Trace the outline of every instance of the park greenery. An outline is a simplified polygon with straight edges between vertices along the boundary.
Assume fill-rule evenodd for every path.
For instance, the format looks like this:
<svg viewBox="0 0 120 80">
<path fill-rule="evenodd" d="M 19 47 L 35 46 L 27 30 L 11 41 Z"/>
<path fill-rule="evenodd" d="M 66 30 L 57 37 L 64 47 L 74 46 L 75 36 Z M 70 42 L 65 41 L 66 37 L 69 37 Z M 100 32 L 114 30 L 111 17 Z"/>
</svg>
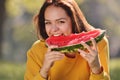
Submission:
<svg viewBox="0 0 120 80">
<path fill-rule="evenodd" d="M 14 64 L 9 62 L 0 62 L 0 66 L 1 64 L 0 69 L 0 79 L 3 80 L 24 80 L 24 77 L 25 67 L 26 69 L 25 64 L 21 64 L 15 63 Z M 119 77 L 120 73 L 120 65 L 117 64 L 120 62 L 120 59 L 112 59 L 110 62 L 110 74 L 111 80 L 120 80 L 120 75 Z"/>
<path fill-rule="evenodd" d="M 40 8 L 44 1 L 45 0 L 5 0 L 5 6 L 6 14 L 4 23 L 3 28 L 3 33 L 2 52 L 2 58 L 0 62 L 0 80 L 23 80 L 24 73 L 25 69 L 26 61 L 26 54 L 28 50 L 37 39 L 34 23 L 33 25 L 33 16 L 39 12 Z M 120 23 L 119 25 L 120 19 L 119 15 L 120 13 L 120 8 L 119 10 L 120 1 L 118 0 L 76 0 L 87 19 L 90 24 L 97 28 L 101 28 L 106 30 L 110 45 L 110 70 L 111 80 L 120 80 L 120 65 L 117 63 L 120 62 L 120 47 L 119 43 L 120 39 Z"/>
</svg>

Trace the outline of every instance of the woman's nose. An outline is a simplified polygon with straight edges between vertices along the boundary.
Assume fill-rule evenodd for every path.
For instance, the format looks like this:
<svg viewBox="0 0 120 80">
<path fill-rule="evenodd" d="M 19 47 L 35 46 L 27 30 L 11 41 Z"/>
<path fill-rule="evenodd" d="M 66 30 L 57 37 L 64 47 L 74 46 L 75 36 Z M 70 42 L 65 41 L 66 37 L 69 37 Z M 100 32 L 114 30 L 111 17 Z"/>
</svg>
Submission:
<svg viewBox="0 0 120 80">
<path fill-rule="evenodd" d="M 52 28 L 52 32 L 56 32 L 60 29 L 55 25 L 53 25 Z"/>
</svg>

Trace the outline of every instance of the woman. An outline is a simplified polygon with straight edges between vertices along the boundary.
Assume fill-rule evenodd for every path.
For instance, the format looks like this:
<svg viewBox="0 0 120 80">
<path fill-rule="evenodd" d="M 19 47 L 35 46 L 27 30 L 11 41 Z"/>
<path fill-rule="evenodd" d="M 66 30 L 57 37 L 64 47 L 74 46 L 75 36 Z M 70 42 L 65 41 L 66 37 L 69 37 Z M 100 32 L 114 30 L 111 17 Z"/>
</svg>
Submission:
<svg viewBox="0 0 120 80">
<path fill-rule="evenodd" d="M 28 52 L 27 55 L 27 65 L 24 79 L 27 80 L 109 80 L 109 71 L 108 64 L 109 58 L 108 53 L 109 55 L 108 46 L 108 42 L 105 36 L 104 39 L 97 44 L 96 43 L 94 40 L 95 39 L 91 39 L 93 46 L 91 47 L 86 44 L 83 41 L 82 45 L 88 49 L 89 53 L 79 49 L 79 54 L 76 53 L 75 56 L 77 57 L 73 58 L 70 58 L 66 56 L 60 52 L 55 51 L 51 51 L 51 49 L 52 47 L 56 47 L 58 46 L 53 46 L 47 48 L 44 41 L 45 39 L 51 36 L 58 36 L 62 35 L 66 36 L 71 34 L 72 33 L 79 33 L 83 31 L 89 31 L 94 29 L 96 29 L 89 24 L 88 24 L 84 16 L 78 6 L 74 0 L 46 0 L 42 7 L 41 8 L 39 14 L 35 16 L 34 20 L 37 27 L 37 31 L 39 39 L 40 40 L 36 41 Z"/>
</svg>

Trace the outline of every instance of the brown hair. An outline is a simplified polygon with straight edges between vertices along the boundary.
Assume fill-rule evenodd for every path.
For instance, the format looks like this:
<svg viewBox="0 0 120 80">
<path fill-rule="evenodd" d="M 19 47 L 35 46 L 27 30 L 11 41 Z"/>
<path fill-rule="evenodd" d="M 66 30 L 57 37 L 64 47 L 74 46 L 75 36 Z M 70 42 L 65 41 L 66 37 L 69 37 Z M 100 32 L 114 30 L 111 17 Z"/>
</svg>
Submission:
<svg viewBox="0 0 120 80">
<path fill-rule="evenodd" d="M 75 1 L 73 0 L 46 0 L 41 8 L 39 13 L 35 16 L 34 20 L 37 28 L 36 27 L 37 31 L 37 34 L 40 40 L 42 37 L 42 39 L 46 39 L 48 36 L 45 29 L 45 25 L 44 21 L 45 21 L 44 15 L 45 11 L 48 6 L 53 5 L 57 7 L 60 7 L 64 9 L 69 17 L 71 18 L 72 22 L 72 33 L 79 33 L 83 31 L 88 31 L 92 29 L 94 29 L 91 25 L 87 23 L 87 21 L 84 16 L 82 12 Z"/>
</svg>

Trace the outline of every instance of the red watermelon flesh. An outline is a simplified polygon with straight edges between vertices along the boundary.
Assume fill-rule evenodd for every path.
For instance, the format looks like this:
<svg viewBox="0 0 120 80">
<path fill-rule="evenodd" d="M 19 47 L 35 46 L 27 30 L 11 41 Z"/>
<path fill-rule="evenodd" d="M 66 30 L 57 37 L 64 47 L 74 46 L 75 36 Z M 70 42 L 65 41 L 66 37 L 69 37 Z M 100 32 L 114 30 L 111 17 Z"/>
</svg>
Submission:
<svg viewBox="0 0 120 80">
<path fill-rule="evenodd" d="M 46 41 L 48 46 L 55 45 L 59 47 L 63 47 L 63 46 L 76 44 L 80 43 L 82 41 L 86 42 L 87 41 L 91 39 L 89 38 L 95 38 L 100 34 L 100 30 L 92 30 L 94 31 L 84 32 L 77 34 L 72 34 L 68 36 L 53 36 L 49 37 Z"/>
<path fill-rule="evenodd" d="M 84 32 L 73 34 L 66 36 L 61 35 L 63 36 L 52 36 L 46 39 L 46 43 L 48 47 L 49 46 L 55 45 L 59 47 L 54 49 L 55 50 L 65 52 L 71 52 L 69 51 L 75 52 L 73 51 L 77 49 L 75 48 L 79 48 L 83 45 L 79 44 L 83 41 L 84 42 L 88 42 L 86 43 L 90 44 L 90 39 L 93 38 L 97 41 L 96 42 L 100 41 L 104 36 L 105 32 L 105 30 L 96 29 L 91 31 L 85 32 Z"/>
</svg>

